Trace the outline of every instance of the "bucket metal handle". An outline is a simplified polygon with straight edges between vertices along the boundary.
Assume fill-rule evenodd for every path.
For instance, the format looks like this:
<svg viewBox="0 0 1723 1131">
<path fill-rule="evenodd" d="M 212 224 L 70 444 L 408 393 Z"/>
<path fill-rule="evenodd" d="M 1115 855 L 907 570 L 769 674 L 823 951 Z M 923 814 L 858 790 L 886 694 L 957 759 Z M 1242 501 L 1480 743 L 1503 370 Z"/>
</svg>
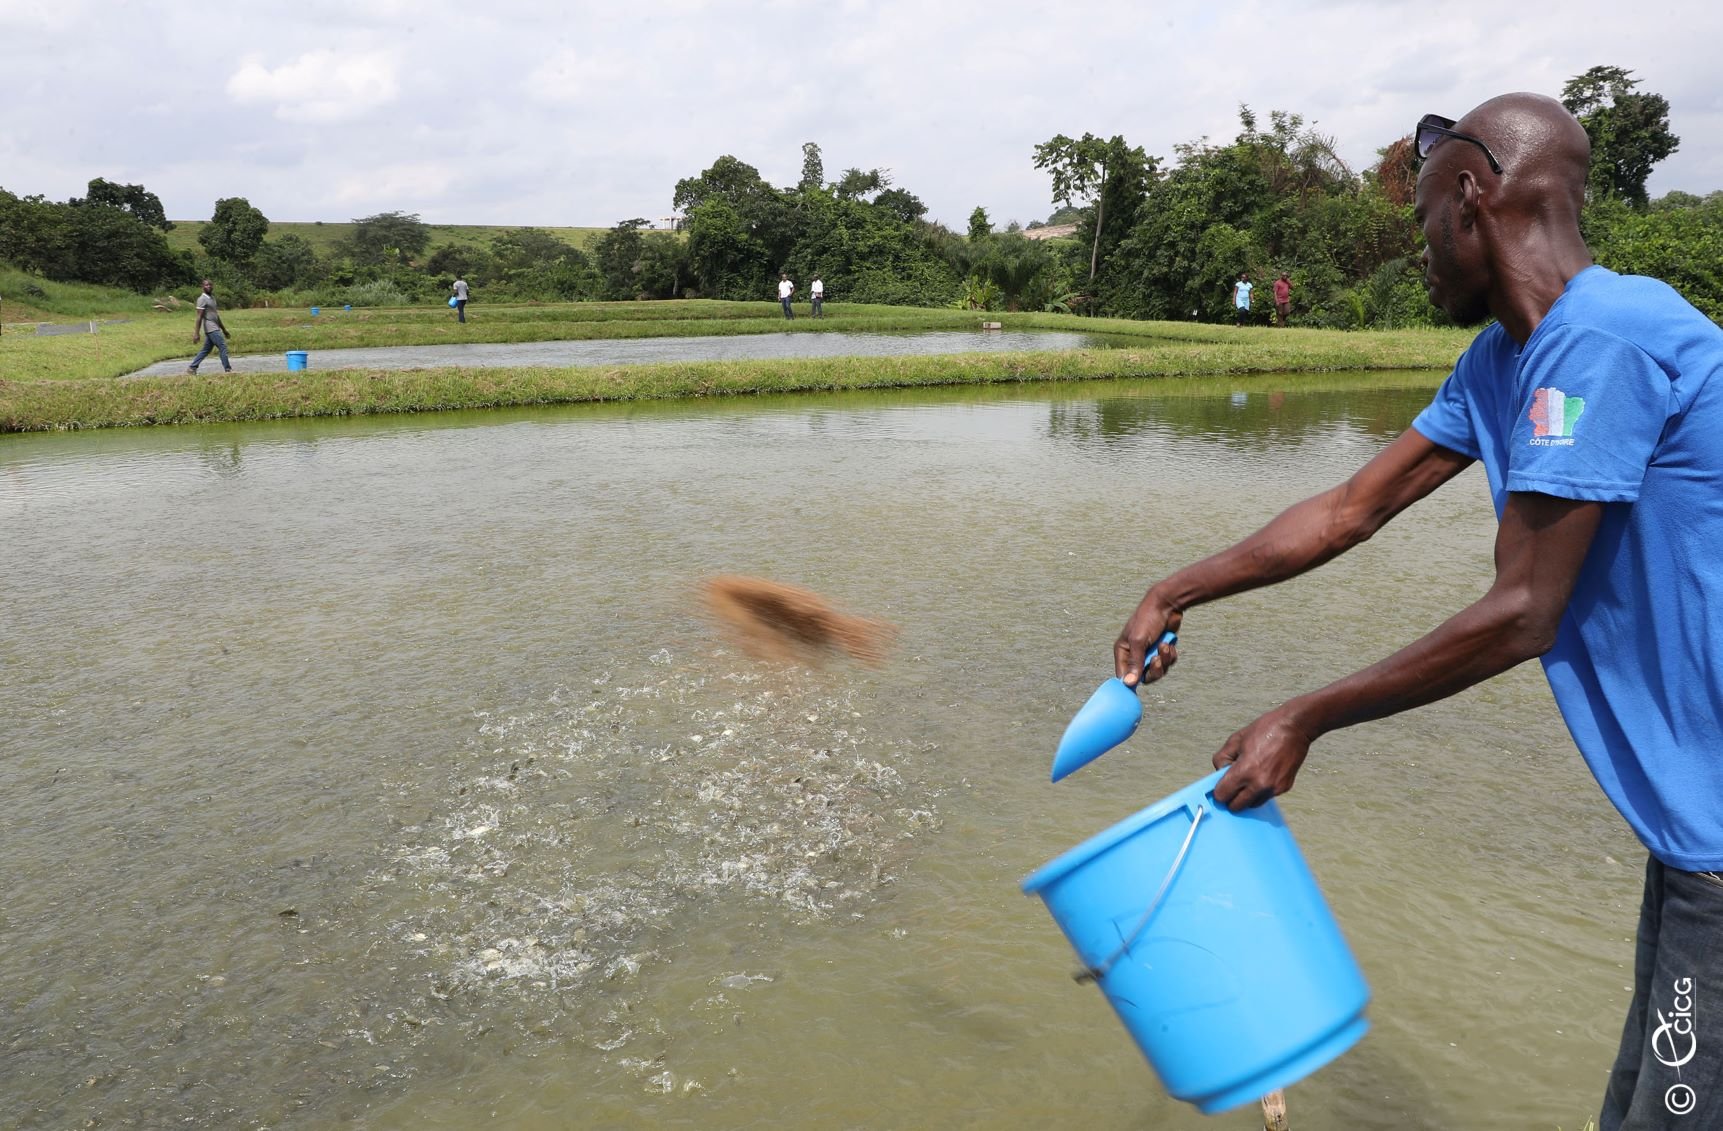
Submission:
<svg viewBox="0 0 1723 1131">
<path fill-rule="evenodd" d="M 1167 892 L 1188 852 L 1205 810 L 1203 804 L 1198 804 L 1194 812 L 1191 826 L 1167 874 L 1139 920 L 1115 951 L 1097 966 L 1088 966 L 1072 975 L 1078 983 L 1099 982 L 1130 949 L 1147 925 L 1161 901 Z"/>
</svg>

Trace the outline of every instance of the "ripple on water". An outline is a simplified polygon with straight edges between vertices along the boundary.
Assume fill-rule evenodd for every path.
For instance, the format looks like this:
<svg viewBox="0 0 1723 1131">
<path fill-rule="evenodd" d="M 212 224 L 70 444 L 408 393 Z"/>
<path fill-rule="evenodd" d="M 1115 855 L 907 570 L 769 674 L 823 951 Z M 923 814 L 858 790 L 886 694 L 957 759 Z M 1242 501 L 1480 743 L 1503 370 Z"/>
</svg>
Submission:
<svg viewBox="0 0 1723 1131">
<path fill-rule="evenodd" d="M 726 674 L 690 674 L 659 652 L 651 678 L 625 683 L 602 675 L 585 688 L 560 688 L 538 708 L 479 713 L 479 750 L 449 777 L 445 803 L 425 820 L 401 831 L 374 883 L 410 886 L 404 913 L 387 927 L 388 941 L 424 967 L 427 1002 L 482 1002 L 505 998 L 566 1028 L 574 1020 L 590 1048 L 617 1054 L 654 1029 L 641 1012 L 616 1003 L 616 993 L 641 993 L 667 937 L 706 903 L 745 900 L 794 922 L 843 922 L 861 918 L 873 895 L 892 882 L 917 834 L 939 825 L 932 797 L 915 781 L 920 745 L 884 741 L 870 734 L 857 693 L 804 672 L 758 668 Z M 716 978 L 761 977 L 720 971 Z"/>
</svg>

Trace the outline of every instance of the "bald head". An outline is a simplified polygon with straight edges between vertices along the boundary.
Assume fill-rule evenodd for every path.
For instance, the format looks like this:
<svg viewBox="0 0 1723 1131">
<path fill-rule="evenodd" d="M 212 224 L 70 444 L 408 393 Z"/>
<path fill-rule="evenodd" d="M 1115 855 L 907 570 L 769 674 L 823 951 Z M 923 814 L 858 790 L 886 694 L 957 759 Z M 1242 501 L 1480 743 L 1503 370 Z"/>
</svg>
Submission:
<svg viewBox="0 0 1723 1131">
<path fill-rule="evenodd" d="M 1494 316 L 1523 344 L 1573 276 L 1592 262 L 1579 226 L 1591 156 L 1585 129 L 1559 101 L 1528 92 L 1492 97 L 1465 115 L 1431 148 L 1418 176 L 1414 214 L 1425 238 L 1424 267 L 1432 300 L 1463 326 Z"/>
<path fill-rule="evenodd" d="M 1472 110 L 1456 123 L 1456 129 L 1483 139 L 1502 165 L 1501 188 L 1503 202 L 1521 206 L 1532 205 L 1531 211 L 1565 211 L 1576 217 L 1583 205 L 1591 150 L 1587 133 L 1574 116 L 1556 99 L 1533 93 L 1511 93 L 1492 98 Z M 1468 155 L 1458 152 L 1475 147 L 1446 145 L 1450 156 L 1464 159 Z"/>
</svg>

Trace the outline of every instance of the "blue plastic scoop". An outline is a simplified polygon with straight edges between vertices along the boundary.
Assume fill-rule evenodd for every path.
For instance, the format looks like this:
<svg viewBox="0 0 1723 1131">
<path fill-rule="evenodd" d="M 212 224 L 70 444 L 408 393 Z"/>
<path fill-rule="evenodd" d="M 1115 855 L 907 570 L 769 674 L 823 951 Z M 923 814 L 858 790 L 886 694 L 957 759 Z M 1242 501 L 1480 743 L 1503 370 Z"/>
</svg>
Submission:
<svg viewBox="0 0 1723 1131">
<path fill-rule="evenodd" d="M 1142 707 L 1135 691 L 1115 676 L 1102 684 L 1070 721 L 1061 739 L 1052 764 L 1051 780 L 1057 782 L 1131 737 L 1142 718 Z M 1152 663 L 1161 645 L 1177 642 L 1176 634 L 1167 631 L 1149 652 L 1148 659 Z"/>
</svg>

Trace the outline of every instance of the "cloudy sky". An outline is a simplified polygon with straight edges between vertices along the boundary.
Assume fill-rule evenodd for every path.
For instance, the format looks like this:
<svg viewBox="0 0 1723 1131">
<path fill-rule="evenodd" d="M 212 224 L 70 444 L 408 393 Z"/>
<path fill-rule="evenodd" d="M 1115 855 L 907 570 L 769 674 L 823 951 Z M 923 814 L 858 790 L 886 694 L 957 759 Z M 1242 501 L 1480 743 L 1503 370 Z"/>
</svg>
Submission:
<svg viewBox="0 0 1723 1131">
<path fill-rule="evenodd" d="M 218 197 L 243 196 L 274 220 L 337 220 L 399 209 L 434 223 L 607 226 L 625 218 L 668 216 L 675 182 L 732 153 L 781 186 L 799 179 L 802 142 L 819 143 L 829 180 L 849 167 L 886 168 L 943 222 L 961 229 L 978 203 L 999 224 L 1045 218 L 1052 209 L 1047 176 L 1032 167 L 1032 147 L 1057 133 L 1120 135 L 1167 159 L 1178 143 L 1235 136 L 1238 105 L 1303 114 L 1359 169 L 1428 110 L 1456 116 L 1490 95 L 1520 88 L 1558 95 L 1564 81 L 1597 64 L 1626 67 L 1669 102 L 1680 149 L 1652 174 L 1651 193 L 1723 189 L 1723 5 L 1711 0 L 1570 0 L 1558 5 L 1447 4 L 1378 0 L 722 0 L 227 0 L 0 0 L 0 72 L 8 104 L 0 118 L 0 188 L 59 200 L 81 194 L 92 177 L 146 185 L 176 219 L 207 219 Z"/>
</svg>

